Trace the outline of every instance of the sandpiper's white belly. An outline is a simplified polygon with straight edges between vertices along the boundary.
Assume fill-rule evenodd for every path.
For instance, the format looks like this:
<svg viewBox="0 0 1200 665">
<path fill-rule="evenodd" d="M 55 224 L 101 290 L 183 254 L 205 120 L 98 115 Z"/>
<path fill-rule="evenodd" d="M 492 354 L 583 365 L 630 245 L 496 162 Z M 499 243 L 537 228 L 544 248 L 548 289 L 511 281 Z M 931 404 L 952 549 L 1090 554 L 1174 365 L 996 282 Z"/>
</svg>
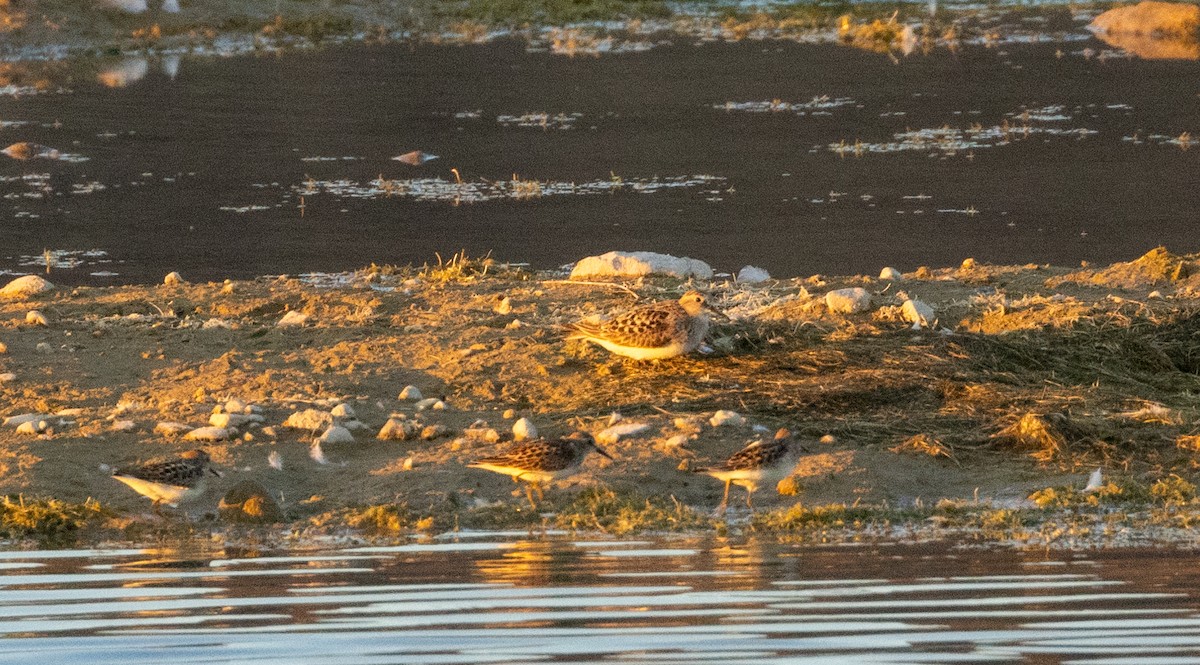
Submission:
<svg viewBox="0 0 1200 665">
<path fill-rule="evenodd" d="M 540 484 L 552 481 L 559 477 L 569 474 L 573 469 L 569 468 L 557 471 L 532 470 L 511 466 L 481 462 L 477 462 L 469 465 L 474 468 L 480 468 L 498 473 L 512 476 L 517 479 Z"/>
<path fill-rule="evenodd" d="M 639 347 L 622 345 L 605 339 L 587 338 L 613 353 L 639 360 L 651 360 L 675 357 L 686 353 L 688 349 L 684 343 L 674 343 L 660 347 Z"/>
<path fill-rule="evenodd" d="M 114 478 L 124 483 L 139 493 L 155 502 L 163 502 L 175 508 L 178 503 L 190 500 L 202 494 L 205 488 L 204 480 L 199 481 L 192 487 L 181 486 L 155 482 L 134 477 L 115 474 Z"/>
</svg>

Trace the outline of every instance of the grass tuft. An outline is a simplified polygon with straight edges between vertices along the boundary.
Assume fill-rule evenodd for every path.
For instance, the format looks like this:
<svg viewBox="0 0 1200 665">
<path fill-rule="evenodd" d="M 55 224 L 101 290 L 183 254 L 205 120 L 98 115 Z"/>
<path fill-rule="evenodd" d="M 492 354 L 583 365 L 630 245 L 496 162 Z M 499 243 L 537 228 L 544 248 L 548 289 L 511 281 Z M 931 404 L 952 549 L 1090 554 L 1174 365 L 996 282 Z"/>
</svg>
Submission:
<svg viewBox="0 0 1200 665">
<path fill-rule="evenodd" d="M 563 528 L 577 530 L 595 530 L 616 535 L 648 531 L 674 531 L 713 528 L 715 524 L 712 519 L 693 508 L 678 501 L 673 497 L 647 497 L 635 492 L 619 492 L 603 487 L 589 488 L 578 495 L 558 512 L 556 519 L 557 525 Z"/>
<path fill-rule="evenodd" d="M 0 538 L 19 540 L 28 539 L 37 541 L 41 546 L 63 547 L 73 544 L 82 529 L 107 517 L 108 513 L 99 503 L 90 499 L 81 504 L 70 503 L 54 499 L 27 499 L 23 496 L 5 496 L 0 501 Z"/>
</svg>

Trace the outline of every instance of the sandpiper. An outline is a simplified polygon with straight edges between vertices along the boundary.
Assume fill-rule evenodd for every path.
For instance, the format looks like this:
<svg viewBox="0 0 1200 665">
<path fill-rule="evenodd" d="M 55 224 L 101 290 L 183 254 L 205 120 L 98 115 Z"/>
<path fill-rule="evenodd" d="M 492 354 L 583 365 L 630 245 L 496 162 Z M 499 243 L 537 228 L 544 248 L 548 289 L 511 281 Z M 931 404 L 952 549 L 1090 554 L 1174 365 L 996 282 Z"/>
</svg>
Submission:
<svg viewBox="0 0 1200 665">
<path fill-rule="evenodd" d="M 709 326 L 709 311 L 725 316 L 706 303 L 705 295 L 691 289 L 676 301 L 662 301 L 640 306 L 600 323 L 579 322 L 572 324 L 567 339 L 582 339 L 595 343 L 616 354 L 640 360 L 653 360 L 669 358 L 689 353 L 701 345 Z"/>
<path fill-rule="evenodd" d="M 731 456 L 720 465 L 706 468 L 697 468 L 696 472 L 706 474 L 725 482 L 724 496 L 719 510 L 724 511 L 727 506 L 731 483 L 747 488 L 746 504 L 752 509 L 752 496 L 760 484 L 774 485 L 790 475 L 804 450 L 800 444 L 793 439 L 787 429 L 780 429 L 771 442 L 756 440 Z"/>
<path fill-rule="evenodd" d="M 207 473 L 217 476 L 222 475 L 210 466 L 211 460 L 207 452 L 197 449 L 184 452 L 177 458 L 159 462 L 149 463 L 113 471 L 113 477 L 153 501 L 155 508 L 164 503 L 172 507 L 177 507 L 178 503 L 192 500 L 204 494 Z"/>
<path fill-rule="evenodd" d="M 532 492 L 537 491 L 539 501 L 543 499 L 542 484 L 573 474 L 577 471 L 589 452 L 593 451 L 612 460 L 611 455 L 597 445 L 593 437 L 585 432 L 575 432 L 561 439 L 539 439 L 518 443 L 499 455 L 489 457 L 470 463 L 469 467 L 483 469 L 512 476 L 514 482 L 523 480 L 527 482 L 526 490 L 531 506 L 536 510 Z"/>
</svg>

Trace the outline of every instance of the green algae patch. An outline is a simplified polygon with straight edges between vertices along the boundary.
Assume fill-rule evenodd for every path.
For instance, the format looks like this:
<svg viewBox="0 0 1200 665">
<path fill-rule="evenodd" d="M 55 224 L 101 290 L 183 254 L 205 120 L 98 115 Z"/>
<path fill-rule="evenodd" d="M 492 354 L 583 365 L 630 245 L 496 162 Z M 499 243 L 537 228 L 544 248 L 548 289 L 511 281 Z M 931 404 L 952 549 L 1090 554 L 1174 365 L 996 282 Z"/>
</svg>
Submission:
<svg viewBox="0 0 1200 665">
<path fill-rule="evenodd" d="M 73 544 L 84 528 L 98 526 L 108 518 L 109 512 L 97 502 L 90 499 L 82 503 L 73 503 L 52 499 L 29 499 L 19 495 L 3 497 L 0 501 L 0 538 L 11 540 L 31 540 L 44 547 L 61 547 Z"/>
<path fill-rule="evenodd" d="M 673 496 L 645 496 L 633 491 L 618 491 L 602 487 L 587 489 L 579 494 L 556 515 L 555 522 L 561 528 L 572 530 L 595 531 L 616 535 L 652 531 L 688 531 L 712 529 L 717 525 L 711 518 L 692 507 L 682 503 Z"/>
</svg>

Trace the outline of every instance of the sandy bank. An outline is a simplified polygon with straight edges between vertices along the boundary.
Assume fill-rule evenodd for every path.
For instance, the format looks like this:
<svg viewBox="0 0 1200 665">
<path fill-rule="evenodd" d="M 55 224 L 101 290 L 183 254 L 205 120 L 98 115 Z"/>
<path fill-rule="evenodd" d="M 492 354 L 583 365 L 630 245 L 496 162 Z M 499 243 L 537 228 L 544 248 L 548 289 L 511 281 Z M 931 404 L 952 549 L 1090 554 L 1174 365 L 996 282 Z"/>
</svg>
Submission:
<svg viewBox="0 0 1200 665">
<path fill-rule="evenodd" d="M 649 426 L 641 433 L 606 444 L 616 461 L 593 457 L 566 486 L 548 493 L 547 511 L 568 505 L 589 488 L 674 501 L 700 520 L 679 526 L 709 528 L 723 486 L 689 469 L 719 461 L 752 439 L 786 426 L 807 442 L 810 452 L 780 488 L 795 495 L 759 492 L 756 528 L 791 528 L 779 520 L 791 507 L 842 504 L 919 511 L 943 499 L 1031 509 L 1030 494 L 1042 488 L 1081 484 L 1096 466 L 1117 482 L 1105 500 L 1122 501 L 1122 486 L 1148 488 L 1159 479 L 1191 480 L 1196 466 L 1200 349 L 1196 258 L 1159 252 L 1102 270 L 975 265 L 907 273 L 901 281 L 857 277 L 698 285 L 734 319 L 711 330 L 712 353 L 655 363 L 622 360 L 581 342 L 564 343 L 560 325 L 643 301 L 676 297 L 685 286 L 677 279 L 648 279 L 625 285 L 581 284 L 483 262 L 427 269 L 373 269 L 311 283 L 285 278 L 218 284 L 62 289 L 0 303 L 1 416 L 42 413 L 51 429 L 39 434 L 0 429 L 0 493 L 80 502 L 94 498 L 119 521 L 146 512 L 147 502 L 107 476 L 107 467 L 181 452 L 198 444 L 155 428 L 163 421 L 206 427 L 215 408 L 233 398 L 258 407 L 263 421 L 245 423 L 228 439 L 204 445 L 226 474 L 190 512 L 211 513 L 222 494 L 242 479 L 263 484 L 295 525 L 328 524 L 367 506 L 403 506 L 396 527 L 448 528 L 538 522 L 509 478 L 464 466 L 511 443 L 514 418 L 527 417 L 546 435 L 602 431 L 618 418 Z M 352 442 L 324 444 L 325 465 L 309 456 L 316 429 L 285 427 L 292 414 L 309 409 L 327 413 L 341 403 L 351 407 L 361 425 Z M 867 311 L 837 315 L 825 304 L 828 291 L 860 287 L 872 298 Z M 407 440 L 378 441 L 376 434 L 394 415 L 420 424 Z M 914 330 L 900 304 L 913 298 L 929 305 L 937 322 Z M 444 401 L 446 409 L 423 408 L 399 394 L 408 384 Z M 714 426 L 709 418 L 721 409 L 741 413 L 746 423 Z M 308 315 L 299 326 L 277 326 L 290 312 Z M 37 309 L 49 325 L 30 324 L 27 312 Z M 750 515 L 735 508 L 731 522 L 745 525 Z M 1195 504 L 1185 487 L 1175 504 Z M 283 470 L 267 463 L 275 452 Z"/>
</svg>

